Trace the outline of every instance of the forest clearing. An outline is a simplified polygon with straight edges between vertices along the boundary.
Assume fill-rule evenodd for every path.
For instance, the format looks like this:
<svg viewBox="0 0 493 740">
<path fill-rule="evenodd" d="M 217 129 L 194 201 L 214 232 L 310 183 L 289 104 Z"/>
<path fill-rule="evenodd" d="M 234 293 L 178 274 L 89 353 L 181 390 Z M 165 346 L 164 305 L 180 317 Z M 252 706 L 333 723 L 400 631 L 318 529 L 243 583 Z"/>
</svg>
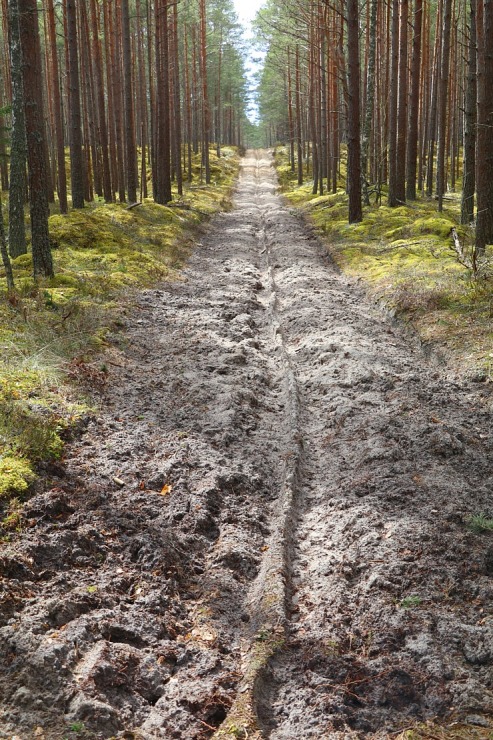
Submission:
<svg viewBox="0 0 493 740">
<path fill-rule="evenodd" d="M 228 0 L 4 0 L 0 28 L 5 54 L 0 57 L 0 251 L 0 691 L 0 737 L 6 740 L 303 739 L 493 740 L 493 331 L 493 4 L 488 0 L 268 0 L 250 7 Z M 247 37 L 237 15 L 252 23 Z"/>
</svg>

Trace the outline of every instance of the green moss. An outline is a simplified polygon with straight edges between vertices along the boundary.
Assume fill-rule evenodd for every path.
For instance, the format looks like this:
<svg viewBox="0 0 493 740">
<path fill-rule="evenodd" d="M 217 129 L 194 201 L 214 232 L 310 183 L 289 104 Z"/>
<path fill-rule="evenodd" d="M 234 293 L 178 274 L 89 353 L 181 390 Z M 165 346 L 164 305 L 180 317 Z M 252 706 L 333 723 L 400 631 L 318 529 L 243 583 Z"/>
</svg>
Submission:
<svg viewBox="0 0 493 740">
<path fill-rule="evenodd" d="M 22 494 L 26 492 L 30 484 L 34 479 L 34 475 L 30 464 L 28 460 L 22 458 L 11 456 L 6 456 L 0 459 L 0 497 L 3 497 Z"/>
<path fill-rule="evenodd" d="M 411 233 L 415 234 L 420 233 L 424 234 L 425 233 L 434 234 L 444 239 L 450 238 L 450 233 L 452 228 L 457 225 L 455 221 L 451 219 L 439 217 L 435 217 L 417 218 L 412 225 L 412 229 Z"/>
</svg>

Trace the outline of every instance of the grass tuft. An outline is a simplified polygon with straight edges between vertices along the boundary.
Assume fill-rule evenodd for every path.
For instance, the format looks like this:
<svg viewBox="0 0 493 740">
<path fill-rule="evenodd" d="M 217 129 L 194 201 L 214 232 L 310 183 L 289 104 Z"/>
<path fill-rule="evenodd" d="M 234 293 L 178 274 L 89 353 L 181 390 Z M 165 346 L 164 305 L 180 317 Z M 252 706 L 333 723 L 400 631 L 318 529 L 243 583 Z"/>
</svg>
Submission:
<svg viewBox="0 0 493 740">
<path fill-rule="evenodd" d="M 479 533 L 488 532 L 493 532 L 493 518 L 490 517 L 483 513 L 480 513 L 475 515 L 471 515 L 467 520 L 469 528 L 475 532 Z"/>
</svg>

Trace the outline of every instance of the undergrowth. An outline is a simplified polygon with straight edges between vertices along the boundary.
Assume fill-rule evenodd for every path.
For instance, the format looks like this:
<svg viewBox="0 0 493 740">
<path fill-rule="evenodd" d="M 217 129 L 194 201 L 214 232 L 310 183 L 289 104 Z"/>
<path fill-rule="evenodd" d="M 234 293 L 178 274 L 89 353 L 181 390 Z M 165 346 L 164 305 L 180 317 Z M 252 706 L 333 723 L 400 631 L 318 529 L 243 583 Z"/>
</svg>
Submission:
<svg viewBox="0 0 493 740">
<path fill-rule="evenodd" d="M 466 252 L 472 249 L 472 230 L 459 225 L 460 209 L 460 193 L 448 193 L 443 212 L 438 214 L 435 199 L 422 198 L 396 208 L 386 206 L 386 194 L 382 191 L 382 204 L 365 207 L 362 223 L 347 224 L 348 206 L 344 185 L 344 162 L 336 193 L 313 196 L 311 182 L 298 187 L 295 174 L 290 171 L 285 148 L 276 149 L 275 160 L 282 192 L 292 205 L 303 212 L 326 242 L 333 259 L 345 272 L 366 282 L 372 295 L 389 309 L 411 323 L 423 340 L 440 348 L 452 363 L 464 373 L 478 379 L 493 380 L 493 283 L 489 275 L 479 280 L 458 260 L 450 230 L 455 227 Z"/>
<path fill-rule="evenodd" d="M 195 181 L 169 206 L 158 205 L 149 199 L 129 210 L 125 204 L 89 203 L 85 208 L 62 215 L 55 212 L 49 219 L 56 277 L 34 283 L 30 254 L 19 256 L 13 263 L 16 291 L 8 297 L 4 285 L 0 301 L 0 506 L 10 518 L 9 500 L 25 495 L 34 479 L 37 462 L 59 459 L 63 454 L 63 438 L 89 411 L 81 390 L 66 380 L 83 379 L 95 383 L 104 381 L 105 368 L 97 363 L 97 352 L 104 347 L 109 329 L 117 323 L 122 303 L 128 300 L 134 290 L 173 276 L 188 254 L 190 240 L 186 233 L 217 211 L 228 207 L 231 190 L 238 171 L 238 158 L 233 148 L 224 148 L 221 160 L 211 151 L 212 185 L 204 186 L 199 182 L 200 163 L 194 164 Z"/>
</svg>

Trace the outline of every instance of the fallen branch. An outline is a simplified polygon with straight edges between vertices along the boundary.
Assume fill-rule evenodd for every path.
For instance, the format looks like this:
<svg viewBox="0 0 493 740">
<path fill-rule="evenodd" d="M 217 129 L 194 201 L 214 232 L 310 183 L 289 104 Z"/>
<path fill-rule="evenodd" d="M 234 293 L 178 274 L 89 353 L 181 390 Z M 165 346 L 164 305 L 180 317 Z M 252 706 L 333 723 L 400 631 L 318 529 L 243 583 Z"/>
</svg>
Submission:
<svg viewBox="0 0 493 740">
<path fill-rule="evenodd" d="M 460 242 L 458 234 L 456 228 L 452 226 L 451 234 L 454 244 L 453 248 L 457 256 L 459 263 L 465 267 L 475 272 L 475 266 L 472 259 L 465 253 L 463 248 Z"/>
<path fill-rule="evenodd" d="M 127 206 L 125 210 L 131 210 L 136 207 L 139 206 L 143 205 L 144 204 L 140 201 L 131 204 Z"/>
</svg>

